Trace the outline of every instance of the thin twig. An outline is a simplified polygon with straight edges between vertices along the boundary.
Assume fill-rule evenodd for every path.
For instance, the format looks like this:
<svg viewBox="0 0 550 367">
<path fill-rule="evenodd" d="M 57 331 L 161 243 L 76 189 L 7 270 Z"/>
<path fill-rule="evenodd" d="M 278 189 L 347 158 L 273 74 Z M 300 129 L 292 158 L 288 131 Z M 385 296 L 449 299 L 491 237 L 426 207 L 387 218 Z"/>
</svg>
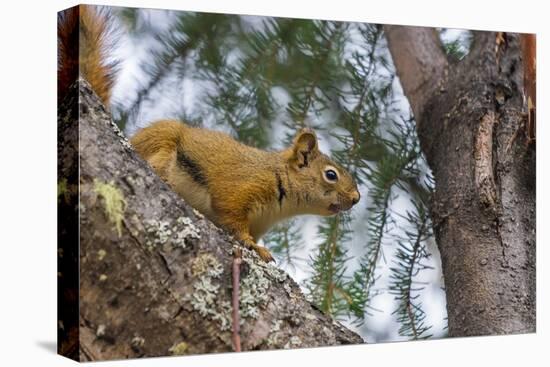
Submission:
<svg viewBox="0 0 550 367">
<path fill-rule="evenodd" d="M 235 352 L 241 352 L 240 327 L 239 302 L 240 271 L 240 265 L 242 261 L 242 254 L 240 248 L 234 248 L 233 256 L 232 275 L 232 282 L 233 286 L 232 297 L 232 308 L 233 306 L 232 315 L 232 335 L 233 347 Z"/>
</svg>

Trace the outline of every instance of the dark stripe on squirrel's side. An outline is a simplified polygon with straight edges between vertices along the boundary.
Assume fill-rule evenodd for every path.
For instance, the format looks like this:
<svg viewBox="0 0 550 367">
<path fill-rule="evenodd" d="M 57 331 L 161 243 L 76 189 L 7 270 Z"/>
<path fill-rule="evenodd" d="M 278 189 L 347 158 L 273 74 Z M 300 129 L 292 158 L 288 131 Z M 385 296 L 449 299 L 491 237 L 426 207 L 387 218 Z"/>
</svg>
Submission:
<svg viewBox="0 0 550 367">
<path fill-rule="evenodd" d="M 307 151 L 301 151 L 300 153 L 302 154 L 303 158 L 303 163 L 302 163 L 298 165 L 300 169 L 301 168 L 308 167 L 309 162 L 308 161 L 309 152 Z"/>
<path fill-rule="evenodd" d="M 182 150 L 178 148 L 177 151 L 177 161 L 181 168 L 182 168 L 192 177 L 194 181 L 201 185 L 205 186 L 207 185 L 207 181 L 202 169 L 201 168 L 198 163 L 193 160 L 188 156 Z"/>
<path fill-rule="evenodd" d="M 282 180 L 279 173 L 277 171 L 275 174 L 276 176 L 278 192 L 279 193 L 278 197 L 279 205 L 282 206 L 282 202 L 284 198 L 286 195 L 286 191 L 283 185 Z"/>
</svg>

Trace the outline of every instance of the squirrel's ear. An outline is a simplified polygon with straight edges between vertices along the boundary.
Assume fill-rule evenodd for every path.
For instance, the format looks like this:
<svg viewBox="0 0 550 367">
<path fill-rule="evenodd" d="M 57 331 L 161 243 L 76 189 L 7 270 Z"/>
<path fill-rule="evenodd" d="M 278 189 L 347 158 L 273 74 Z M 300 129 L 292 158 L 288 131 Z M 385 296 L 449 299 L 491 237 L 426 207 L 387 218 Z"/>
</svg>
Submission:
<svg viewBox="0 0 550 367">
<path fill-rule="evenodd" d="M 293 150 L 294 154 L 294 159 L 299 169 L 300 168 L 307 167 L 312 160 L 315 159 L 318 154 L 318 148 L 317 137 L 314 131 L 308 128 L 304 128 L 297 134 L 294 140 Z"/>
</svg>

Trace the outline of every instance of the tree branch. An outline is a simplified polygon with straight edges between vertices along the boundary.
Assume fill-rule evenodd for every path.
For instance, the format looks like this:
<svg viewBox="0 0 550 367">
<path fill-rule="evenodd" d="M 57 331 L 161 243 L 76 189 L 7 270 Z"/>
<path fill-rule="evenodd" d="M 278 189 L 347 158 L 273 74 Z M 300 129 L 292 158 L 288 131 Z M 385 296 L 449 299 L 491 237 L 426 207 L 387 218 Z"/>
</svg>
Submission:
<svg viewBox="0 0 550 367">
<path fill-rule="evenodd" d="M 486 335 L 533 332 L 536 325 L 535 258 L 535 150 L 527 144 L 514 144 L 519 130 L 525 127 L 525 106 L 522 90 L 521 54 L 518 34 L 497 32 L 474 32 L 474 41 L 467 56 L 447 73 L 447 63 L 438 44 L 434 30 L 387 26 L 388 43 L 404 89 L 419 123 L 417 127 L 422 150 L 434 175 L 436 187 L 431 200 L 430 210 L 436 238 L 440 252 L 446 288 L 449 336 Z"/>
<path fill-rule="evenodd" d="M 59 109 L 59 176 L 65 179 L 64 192 L 60 192 L 60 212 L 68 217 L 60 219 L 60 254 L 64 254 L 60 276 L 60 314 L 59 321 L 60 349 L 74 359 L 99 360 L 153 356 L 225 352 L 232 351 L 232 251 L 236 241 L 182 201 L 150 168 L 132 149 L 87 83 L 80 80 L 71 94 L 72 98 Z M 285 272 L 260 260 L 254 252 L 243 248 L 240 268 L 240 334 L 243 350 L 275 349 L 337 345 L 363 342 L 360 337 L 316 309 L 306 300 L 299 287 Z M 77 282 L 64 282 L 63 279 L 77 279 Z M 78 257 L 67 257 L 74 252 Z"/>
<path fill-rule="evenodd" d="M 404 91 L 410 103 L 417 122 L 422 124 L 420 120 L 425 107 L 434 90 L 442 89 L 445 71 L 448 66 L 448 62 L 435 28 L 385 25 L 384 29 L 390 52 Z"/>
</svg>

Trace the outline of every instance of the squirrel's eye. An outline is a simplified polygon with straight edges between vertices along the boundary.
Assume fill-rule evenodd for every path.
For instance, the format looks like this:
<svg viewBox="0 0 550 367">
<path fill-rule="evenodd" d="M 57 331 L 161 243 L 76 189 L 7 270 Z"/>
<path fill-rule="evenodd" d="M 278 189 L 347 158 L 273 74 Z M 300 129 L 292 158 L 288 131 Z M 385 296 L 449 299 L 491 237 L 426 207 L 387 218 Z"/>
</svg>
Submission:
<svg viewBox="0 0 550 367">
<path fill-rule="evenodd" d="M 332 182 L 336 182 L 338 178 L 337 174 L 334 170 L 330 169 L 329 169 L 325 171 L 325 176 L 327 180 Z"/>
</svg>

